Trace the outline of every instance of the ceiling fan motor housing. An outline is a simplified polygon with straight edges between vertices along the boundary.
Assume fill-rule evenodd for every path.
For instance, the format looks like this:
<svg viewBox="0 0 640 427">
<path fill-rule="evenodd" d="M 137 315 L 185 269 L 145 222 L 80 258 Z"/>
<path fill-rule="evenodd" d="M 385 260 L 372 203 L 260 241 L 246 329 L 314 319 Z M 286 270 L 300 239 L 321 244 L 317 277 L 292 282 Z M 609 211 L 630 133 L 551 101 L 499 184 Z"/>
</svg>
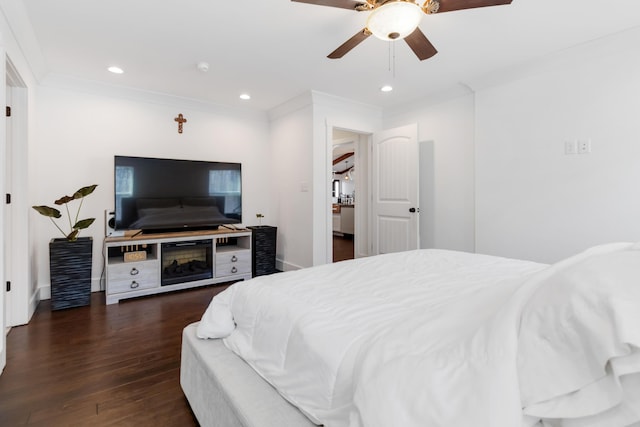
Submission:
<svg viewBox="0 0 640 427">
<path fill-rule="evenodd" d="M 382 40 L 394 40 L 404 38 L 413 32 L 418 26 L 423 15 L 423 12 L 420 6 L 412 0 L 397 0 L 387 2 L 376 8 L 371 12 L 367 20 L 367 27 L 373 35 Z"/>
</svg>

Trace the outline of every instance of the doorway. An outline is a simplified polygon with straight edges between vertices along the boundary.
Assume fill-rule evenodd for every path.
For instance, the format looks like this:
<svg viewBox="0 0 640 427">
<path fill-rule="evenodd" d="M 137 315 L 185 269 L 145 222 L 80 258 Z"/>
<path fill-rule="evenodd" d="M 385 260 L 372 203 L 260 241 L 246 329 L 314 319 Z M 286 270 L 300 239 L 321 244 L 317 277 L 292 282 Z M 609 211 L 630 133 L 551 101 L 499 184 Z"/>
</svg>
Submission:
<svg viewBox="0 0 640 427">
<path fill-rule="evenodd" d="M 367 201 L 368 187 L 368 159 L 369 135 L 343 129 L 333 128 L 332 133 L 332 157 L 331 192 L 332 258 L 333 262 L 357 258 L 369 255 L 368 246 L 368 205 Z"/>
<path fill-rule="evenodd" d="M 355 164 L 355 144 L 354 139 L 347 135 L 343 138 L 334 138 L 332 168 L 332 214 L 333 262 L 354 259 L 354 244 L 355 224 L 354 220 L 355 202 L 354 168 Z M 347 134 L 347 132 L 337 132 L 333 132 Z"/>
</svg>

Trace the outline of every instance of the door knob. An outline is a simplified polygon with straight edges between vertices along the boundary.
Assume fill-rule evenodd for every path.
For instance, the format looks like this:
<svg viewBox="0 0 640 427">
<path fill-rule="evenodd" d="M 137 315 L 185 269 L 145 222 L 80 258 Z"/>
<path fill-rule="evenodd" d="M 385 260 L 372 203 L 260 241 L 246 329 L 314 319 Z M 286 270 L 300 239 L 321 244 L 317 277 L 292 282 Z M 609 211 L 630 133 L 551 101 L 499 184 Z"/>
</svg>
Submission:
<svg viewBox="0 0 640 427">
<path fill-rule="evenodd" d="M 413 208 L 413 207 L 409 209 L 409 212 L 413 213 L 418 212 L 419 212 L 419 209 Z"/>
</svg>

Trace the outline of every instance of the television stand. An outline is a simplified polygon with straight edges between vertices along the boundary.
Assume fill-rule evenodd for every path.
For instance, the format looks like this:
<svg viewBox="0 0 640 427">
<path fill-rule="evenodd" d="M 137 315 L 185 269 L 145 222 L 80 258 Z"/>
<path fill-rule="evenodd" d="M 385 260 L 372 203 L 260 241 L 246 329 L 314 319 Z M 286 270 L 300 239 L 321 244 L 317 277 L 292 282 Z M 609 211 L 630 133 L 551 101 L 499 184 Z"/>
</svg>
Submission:
<svg viewBox="0 0 640 427">
<path fill-rule="evenodd" d="M 106 269 L 106 304 L 114 304 L 123 299 L 149 295 L 233 281 L 250 279 L 252 275 L 251 246 L 252 231 L 243 229 L 235 231 L 220 228 L 216 230 L 205 230 L 146 234 L 142 233 L 121 237 L 109 237 L 105 239 Z"/>
</svg>

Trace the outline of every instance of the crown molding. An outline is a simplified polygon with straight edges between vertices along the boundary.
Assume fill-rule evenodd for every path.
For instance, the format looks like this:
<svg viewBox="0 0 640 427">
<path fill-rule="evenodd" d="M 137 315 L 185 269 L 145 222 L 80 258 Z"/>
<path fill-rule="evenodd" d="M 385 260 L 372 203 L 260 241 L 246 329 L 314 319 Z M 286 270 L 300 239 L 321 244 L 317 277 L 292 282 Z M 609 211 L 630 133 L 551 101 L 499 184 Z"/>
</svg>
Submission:
<svg viewBox="0 0 640 427">
<path fill-rule="evenodd" d="M 523 63 L 469 79 L 466 83 L 474 93 L 487 88 L 501 85 L 509 82 L 523 79 L 530 76 L 551 71 L 574 64 L 587 62 L 627 51 L 632 51 L 632 55 L 637 55 L 637 50 L 640 43 L 640 27 L 635 27 L 610 35 L 596 39 Z"/>
<path fill-rule="evenodd" d="M 17 56 L 21 56 L 32 74 L 37 81 L 41 81 L 47 74 L 49 69 L 37 39 L 32 25 L 22 1 L 8 0 L 0 0 L 0 32 L 2 32 L 2 42 L 6 45 L 8 55 L 19 69 L 21 60 Z M 25 72 L 21 69 L 21 73 Z"/>
</svg>

